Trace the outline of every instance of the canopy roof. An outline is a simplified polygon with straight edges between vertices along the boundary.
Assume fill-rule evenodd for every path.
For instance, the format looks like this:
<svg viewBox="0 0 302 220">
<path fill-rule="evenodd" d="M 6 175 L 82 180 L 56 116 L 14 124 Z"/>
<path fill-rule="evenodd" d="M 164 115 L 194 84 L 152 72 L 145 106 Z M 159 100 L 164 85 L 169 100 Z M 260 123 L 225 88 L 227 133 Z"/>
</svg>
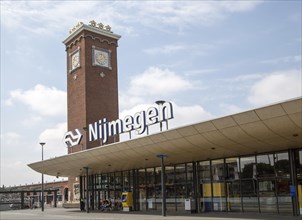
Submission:
<svg viewBox="0 0 302 220">
<path fill-rule="evenodd" d="M 54 176 L 77 176 L 84 175 L 85 171 L 83 167 L 89 167 L 89 174 L 104 173 L 109 172 L 160 166 L 160 159 L 155 155 L 164 154 L 168 156 L 165 160 L 165 164 L 175 164 L 179 163 L 229 157 L 234 157 L 251 154 L 283 150 L 302 147 L 302 98 L 300 98 L 232 115 L 174 129 L 134 139 L 107 145 L 54 158 L 29 164 L 28 166 L 38 172 Z"/>
</svg>

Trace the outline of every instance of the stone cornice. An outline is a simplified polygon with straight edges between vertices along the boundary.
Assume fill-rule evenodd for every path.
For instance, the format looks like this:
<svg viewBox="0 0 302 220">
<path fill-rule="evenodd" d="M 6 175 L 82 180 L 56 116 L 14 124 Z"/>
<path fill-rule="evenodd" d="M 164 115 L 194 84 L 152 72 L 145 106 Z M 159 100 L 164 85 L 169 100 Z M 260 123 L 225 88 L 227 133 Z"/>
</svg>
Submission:
<svg viewBox="0 0 302 220">
<path fill-rule="evenodd" d="M 75 39 L 71 42 L 70 41 L 76 36 L 84 30 L 87 30 L 94 33 L 108 37 L 117 40 L 121 38 L 121 36 L 113 33 L 112 34 L 111 29 L 107 30 L 105 29 L 101 29 L 94 26 L 88 25 L 81 23 L 80 23 L 74 28 L 73 28 L 70 34 L 63 42 L 66 46 L 66 48 L 68 48 L 73 44 L 77 42 L 75 41 L 80 41 L 81 38 L 91 37 L 93 39 L 97 39 L 101 41 L 99 42 L 106 42 L 109 44 L 118 44 L 114 41 L 110 41 L 106 39 L 102 39 L 99 37 L 95 37 L 90 34 L 82 34 L 80 35 Z"/>
<path fill-rule="evenodd" d="M 94 40 L 99 40 L 102 44 L 102 42 L 106 42 L 108 45 L 113 44 L 116 46 L 118 46 L 118 43 L 115 41 L 110 41 L 106 39 L 101 39 L 103 38 L 93 36 L 90 34 L 84 34 L 84 33 L 80 35 L 75 39 L 71 42 L 69 42 L 66 46 L 66 50 L 76 44 L 77 41 L 81 41 L 82 38 L 87 38 L 89 37 Z"/>
</svg>

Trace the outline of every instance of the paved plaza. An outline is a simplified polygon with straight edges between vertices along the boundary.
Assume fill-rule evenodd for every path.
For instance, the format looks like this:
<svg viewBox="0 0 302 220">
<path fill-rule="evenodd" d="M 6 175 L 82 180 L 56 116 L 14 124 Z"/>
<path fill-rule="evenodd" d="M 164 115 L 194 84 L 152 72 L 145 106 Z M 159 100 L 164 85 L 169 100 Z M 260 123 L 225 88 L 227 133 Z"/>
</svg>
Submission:
<svg viewBox="0 0 302 220">
<path fill-rule="evenodd" d="M 94 211 L 89 213 L 79 211 L 78 209 L 51 208 L 46 208 L 44 212 L 39 209 L 34 209 L 14 210 L 4 211 L 0 212 L 0 219 L 3 220 L 66 220 L 71 219 L 92 220 L 96 219 L 103 220 L 155 220 L 159 219 L 182 220 L 223 220 L 230 219 L 241 220 L 245 219 L 250 220 L 279 220 L 283 219 L 290 220 L 301 220 L 302 216 L 298 217 L 277 215 L 262 214 L 254 213 L 214 213 L 192 214 L 169 214 L 168 212 L 166 217 L 161 216 L 161 213 L 152 213 L 132 212 L 128 213 L 122 212 L 98 212 Z"/>
</svg>

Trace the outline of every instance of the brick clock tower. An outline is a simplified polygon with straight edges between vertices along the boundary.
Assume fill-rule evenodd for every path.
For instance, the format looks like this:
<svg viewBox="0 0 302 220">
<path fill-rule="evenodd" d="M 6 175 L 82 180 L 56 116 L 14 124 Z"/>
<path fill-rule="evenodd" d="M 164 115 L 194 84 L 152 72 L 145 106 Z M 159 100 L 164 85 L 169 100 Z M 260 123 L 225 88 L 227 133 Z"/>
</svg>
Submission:
<svg viewBox="0 0 302 220">
<path fill-rule="evenodd" d="M 109 121 L 119 119 L 118 95 L 117 60 L 117 51 L 118 41 L 121 36 L 114 34 L 109 25 L 105 26 L 101 23 L 97 23 L 91 20 L 87 26 L 81 22 L 71 29 L 68 37 L 62 42 L 66 45 L 67 59 L 67 87 L 68 131 L 74 131 L 78 128 L 83 136 L 81 142 L 78 144 L 68 147 L 68 153 L 72 153 L 100 146 L 102 143 L 100 140 L 96 141 L 88 141 L 88 133 L 85 128 L 91 123 L 97 122 L 101 119 L 105 118 Z M 80 199 L 80 179 L 77 177 L 68 177 L 68 201 L 78 203 Z M 107 144 L 119 141 L 119 136 L 108 138 Z"/>
<path fill-rule="evenodd" d="M 119 118 L 118 97 L 117 59 L 117 51 L 118 41 L 121 36 L 114 34 L 109 25 L 105 26 L 101 23 L 97 23 L 91 20 L 88 25 L 79 22 L 75 27 L 70 30 L 70 35 L 62 42 L 65 44 L 67 53 L 67 88 L 68 122 L 68 131 L 72 131 L 79 128 L 83 136 L 81 143 L 69 148 L 68 153 L 71 153 L 95 147 L 102 145 L 101 140 L 88 142 L 88 133 L 82 128 L 87 128 L 90 123 L 96 122 L 103 118 L 107 118 L 108 122 Z M 111 137 L 107 143 L 111 143 L 119 141 L 119 137 Z"/>
</svg>

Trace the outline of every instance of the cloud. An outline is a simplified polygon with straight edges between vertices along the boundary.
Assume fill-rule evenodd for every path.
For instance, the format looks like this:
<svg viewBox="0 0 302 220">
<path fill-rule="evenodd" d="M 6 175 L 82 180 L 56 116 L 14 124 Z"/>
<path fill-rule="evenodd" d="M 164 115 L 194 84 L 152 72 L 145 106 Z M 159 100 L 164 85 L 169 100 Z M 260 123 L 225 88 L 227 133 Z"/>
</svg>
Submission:
<svg viewBox="0 0 302 220">
<path fill-rule="evenodd" d="M 67 151 L 66 147 L 63 141 L 63 137 L 65 133 L 67 130 L 67 123 L 65 122 L 63 123 L 59 123 L 54 126 L 54 127 L 44 130 L 39 136 L 39 142 L 44 142 L 46 143 L 44 147 L 45 156 L 46 160 L 47 158 L 62 155 L 66 155 Z"/>
<path fill-rule="evenodd" d="M 175 96 L 179 92 L 195 89 L 197 88 L 193 85 L 197 82 L 192 82 L 184 78 L 172 71 L 166 68 L 164 69 L 156 67 L 149 67 L 144 71 L 140 74 L 138 74 L 131 78 L 130 82 L 128 87 L 120 92 L 119 101 L 120 110 L 129 109 L 136 105 L 143 103 L 149 102 L 153 102 L 158 99 L 164 99 L 168 100 Z"/>
<path fill-rule="evenodd" d="M 206 111 L 203 107 L 199 105 L 183 106 L 178 105 L 175 103 L 173 103 L 174 109 L 175 120 L 171 120 L 171 128 L 175 128 L 180 126 L 184 126 L 186 125 L 195 123 L 207 120 L 215 117 L 214 116 L 214 115 L 209 112 Z"/>
<path fill-rule="evenodd" d="M 17 160 L 15 159 L 13 160 L 10 158 L 1 157 L 1 164 L 3 164 L 3 166 L 1 166 L 1 187 L 2 185 L 9 186 L 13 186 L 29 184 L 36 183 L 34 184 L 40 183 L 41 179 L 41 174 L 37 172 L 36 172 L 27 166 L 28 162 L 26 158 L 21 158 Z M 45 182 L 54 181 L 56 177 L 45 175 L 44 176 L 44 180 Z M 15 177 L 17 176 L 18 178 Z"/>
<path fill-rule="evenodd" d="M 168 121 L 168 129 L 171 129 L 203 121 L 207 120 L 211 118 L 214 118 L 214 115 L 206 111 L 202 107 L 198 105 L 186 106 L 182 106 L 178 105 L 174 102 L 172 102 L 173 106 L 174 118 Z M 120 114 L 120 118 L 123 118 L 128 115 L 132 115 L 132 117 L 135 113 L 140 112 L 146 110 L 152 106 L 156 107 L 155 103 L 142 103 L 138 105 L 136 105 L 128 109 L 123 110 Z M 149 127 L 149 134 L 151 134 L 159 132 L 159 124 L 155 124 Z M 129 134 L 124 134 L 120 136 L 122 140 L 126 140 L 129 139 Z M 146 135 L 146 133 L 142 134 L 142 135 L 136 135 L 134 131 L 131 134 L 131 138 L 140 137 L 143 135 Z M 164 122 L 163 126 L 163 130 L 166 130 L 166 125 Z"/>
<path fill-rule="evenodd" d="M 230 12 L 244 12 L 252 10 L 264 1 L 222 1 L 221 4 L 222 8 L 223 8 Z"/>
<path fill-rule="evenodd" d="M 300 62 L 301 64 L 302 59 L 301 55 L 298 55 L 294 56 L 289 56 L 283 57 L 272 59 L 262 61 L 261 63 L 268 64 L 276 64 L 283 63 L 296 62 Z"/>
<path fill-rule="evenodd" d="M 1 143 L 2 147 L 6 145 L 19 145 L 22 141 L 21 142 L 22 138 L 22 136 L 21 135 L 14 132 L 6 132 L 8 133 L 1 134 Z"/>
<path fill-rule="evenodd" d="M 173 54 L 173 55 L 178 52 L 183 51 L 187 52 L 189 54 L 193 54 L 197 56 L 203 56 L 207 55 L 209 50 L 212 50 L 218 47 L 216 46 L 225 42 L 214 42 L 216 43 L 206 44 L 190 44 L 179 43 L 163 45 L 159 47 L 147 48 L 149 49 L 144 49 L 144 52 L 149 55 L 156 55 L 160 54 L 169 55 Z"/>
<path fill-rule="evenodd" d="M 190 81 L 167 69 L 163 69 L 156 67 L 150 67 L 140 74 L 139 74 L 132 78 L 127 89 L 121 92 L 119 101 L 120 105 L 120 118 L 123 118 L 127 115 L 133 115 L 138 112 L 146 110 L 151 106 L 156 106 L 155 101 L 159 99 L 164 100 L 171 101 L 173 105 L 175 119 L 169 121 L 169 129 L 198 122 L 206 119 L 213 118 L 212 114 L 204 110 L 200 105 L 182 106 L 173 101 L 177 95 L 178 92 L 183 92 L 189 90 L 196 89 L 193 82 Z M 154 125 L 149 128 L 149 134 L 159 131 L 157 126 Z M 121 136 L 121 140 L 128 139 L 128 133 Z"/>
<path fill-rule="evenodd" d="M 241 112 L 245 109 L 242 109 L 242 108 L 238 106 L 233 104 L 221 103 L 220 105 L 219 103 L 220 110 L 221 108 L 223 113 L 224 111 L 224 114 L 228 115 L 233 114 L 240 112 Z"/>
<path fill-rule="evenodd" d="M 139 104 L 142 103 L 146 102 L 146 97 L 141 97 L 139 96 L 126 94 L 126 91 L 122 92 L 121 92 L 119 96 L 119 100 L 120 112 Z"/>
<path fill-rule="evenodd" d="M 187 2 L 183 1 L 147 1 L 141 2 L 137 1 L 115 1 L 111 2 L 85 1 L 55 1 L 55 5 L 53 1 L 5 1 L 1 3 L 2 14 L 1 25 L 7 28 L 20 29 L 42 35 L 53 35 L 60 30 L 66 30 L 70 26 L 69 21 L 72 20 L 76 23 L 83 20 L 86 24 L 89 20 L 95 19 L 111 25 L 116 29 L 130 33 L 135 32 L 135 25 L 140 24 L 146 27 L 150 27 L 157 30 L 166 31 L 166 27 L 173 27 L 182 30 L 186 29 L 192 25 L 210 25 L 226 17 L 228 13 L 245 12 L 253 9 L 262 2 L 256 1 L 223 2 L 211 1 L 191 1 Z M 101 8 L 102 13 L 99 12 L 98 8 Z"/>
<path fill-rule="evenodd" d="M 173 105 L 174 119 L 170 120 L 169 123 L 169 128 L 174 128 L 206 120 L 214 117 L 214 115 L 204 110 L 201 106 L 197 105 L 187 106 L 182 106 L 178 105 L 174 102 L 172 102 Z M 152 106 L 156 107 L 157 105 L 154 103 L 141 103 L 143 104 L 136 105 L 131 108 L 125 110 L 121 112 L 120 117 L 121 118 L 123 118 L 128 115 L 133 115 L 138 112 L 140 112 L 146 110 Z"/>
<path fill-rule="evenodd" d="M 138 2 L 133 3 L 135 4 L 131 4 L 132 7 L 137 13 L 134 14 L 139 22 L 146 26 L 148 26 L 165 31 L 165 27 L 175 27 L 179 29 L 185 29 L 195 24 L 208 26 L 224 18 L 228 13 L 249 11 L 255 8 L 261 2 L 252 1 L 246 2 L 248 1 L 234 2 L 235 3 L 230 2 L 204 1 L 191 1 L 187 2 L 183 1 L 179 2 L 175 1 L 149 1 L 144 3 Z"/>
<path fill-rule="evenodd" d="M 169 93 L 173 93 L 182 91 L 194 88 L 193 83 L 185 79 L 173 72 L 168 69 L 162 69 L 155 67 L 150 67 L 141 74 L 137 75 L 131 80 L 129 91 L 130 95 L 140 95 L 144 96 L 153 95 L 159 95 Z"/>
<path fill-rule="evenodd" d="M 43 118 L 43 117 L 35 115 L 31 115 L 31 116 L 24 118 L 24 120 L 22 120 L 22 125 L 28 128 L 31 128 L 37 126 L 37 124 L 41 122 Z"/>
<path fill-rule="evenodd" d="M 66 102 L 67 96 L 65 91 L 61 91 L 54 87 L 47 87 L 43 85 L 37 84 L 34 88 L 24 91 L 20 89 L 16 90 L 10 92 L 10 97 L 5 102 L 6 104 L 11 106 L 15 102 L 19 102 L 24 104 L 28 106 L 32 110 L 37 113 L 44 116 L 66 116 L 66 108 L 67 104 Z"/>
<path fill-rule="evenodd" d="M 157 47 L 153 48 L 145 49 L 144 52 L 151 55 L 164 54 L 171 54 L 179 51 L 188 49 L 188 46 L 184 44 L 168 44 L 170 45 L 165 45 L 161 47 Z"/>
<path fill-rule="evenodd" d="M 274 72 L 265 76 L 265 77 L 254 84 L 251 88 L 248 97 L 249 102 L 255 105 L 262 105 L 285 100 L 302 96 L 302 77 L 301 70 L 296 69 L 292 70 Z"/>
<path fill-rule="evenodd" d="M 32 141 L 29 137 L 23 134 L 21 135 L 15 132 L 9 132 L 1 134 L 1 184 L 7 185 L 11 185 L 29 183 L 40 179 L 41 174 L 34 171 L 27 166 L 27 164 L 32 162 L 41 160 L 41 146 L 37 143 L 42 142 L 46 142 L 46 145 L 44 147 L 44 159 L 66 154 L 67 150 L 63 142 L 63 136 L 66 131 L 67 127 L 67 123 L 59 123 L 54 126 L 50 128 L 44 130 L 39 136 L 39 140 Z M 45 176 L 45 180 L 53 180 L 55 177 L 49 177 Z M 17 173 L 19 178 L 15 179 Z M 31 136 L 36 136 L 32 134 Z"/>
<path fill-rule="evenodd" d="M 257 80 L 263 77 L 263 75 L 261 74 L 242 74 L 244 75 L 239 75 L 233 78 L 222 79 L 222 81 L 234 83 L 239 83 L 248 82 L 252 81 Z"/>
<path fill-rule="evenodd" d="M 188 76 L 197 76 L 201 75 L 208 74 L 219 71 L 221 71 L 221 69 L 213 68 L 209 69 L 201 69 L 189 70 L 185 72 L 185 75 Z"/>
<path fill-rule="evenodd" d="M 19 185 L 17 184 L 32 183 L 33 179 L 41 177 L 41 174 L 36 173 L 38 172 L 33 172 L 31 169 L 26 167 L 26 163 L 23 159 L 25 158 L 17 160 L 16 158 L 12 159 L 12 158 L 1 157 L 1 185 L 10 186 Z M 15 177 L 18 176 L 18 178 Z"/>
<path fill-rule="evenodd" d="M 70 24 L 68 22 L 73 19 L 75 23 L 79 21 L 78 19 L 82 17 L 86 18 L 91 15 L 89 11 L 99 4 L 97 2 L 93 1 L 86 3 L 75 1 L 56 1 L 55 3 L 51 1 L 44 1 L 40 2 L 36 1 L 6 1 L 1 3 L 1 9 L 2 17 L 6 19 L 1 19 L 1 25 L 7 28 L 14 29 L 19 29 L 37 34 L 44 35 L 52 35 L 61 30 L 66 30 Z M 67 16 L 70 19 L 66 19 Z"/>
</svg>

